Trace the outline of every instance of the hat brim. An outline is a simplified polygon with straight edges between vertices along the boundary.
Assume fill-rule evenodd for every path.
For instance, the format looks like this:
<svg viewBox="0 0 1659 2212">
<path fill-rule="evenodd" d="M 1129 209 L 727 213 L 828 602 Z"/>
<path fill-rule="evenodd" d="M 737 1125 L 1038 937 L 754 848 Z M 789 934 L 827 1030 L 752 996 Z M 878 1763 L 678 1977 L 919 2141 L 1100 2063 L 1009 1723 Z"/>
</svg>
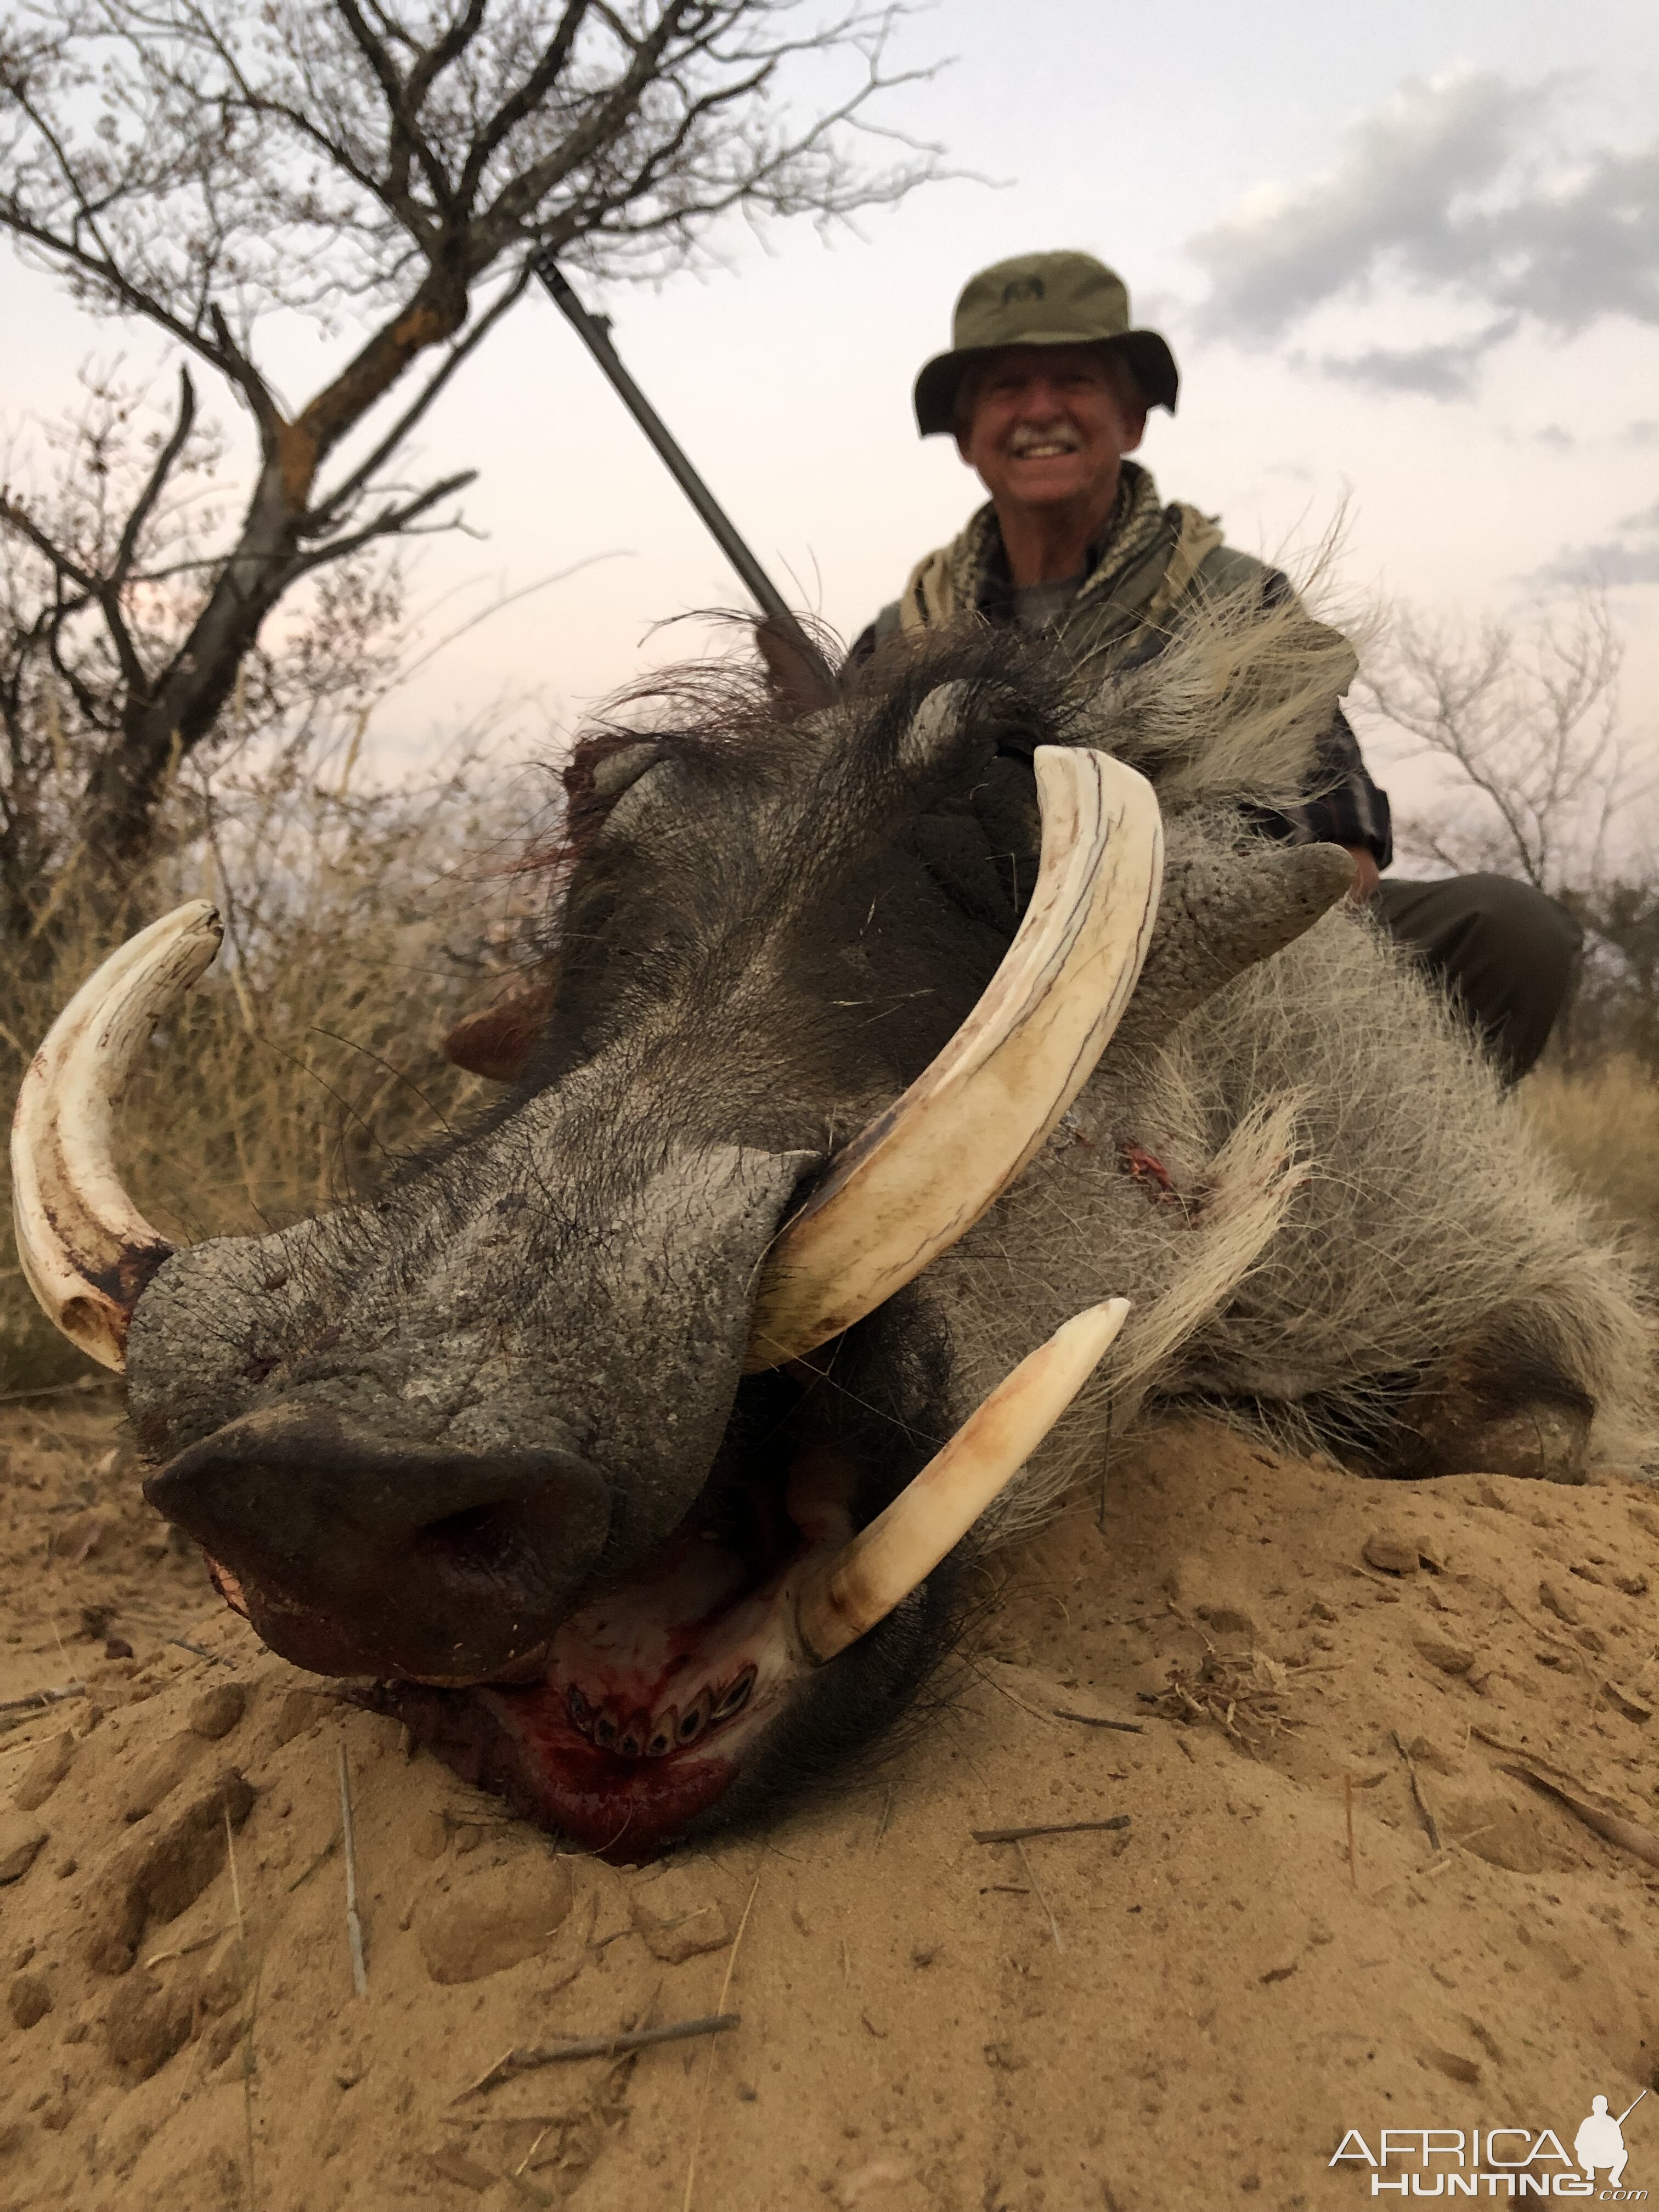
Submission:
<svg viewBox="0 0 1659 2212">
<path fill-rule="evenodd" d="M 957 398 L 963 375 L 976 362 L 1013 345 L 1107 347 L 1124 357 L 1148 406 L 1163 406 L 1174 414 L 1179 392 L 1179 373 L 1169 344 L 1159 333 L 1150 330 L 1133 330 L 1111 337 L 1080 338 L 1074 330 L 1054 333 L 1031 332 L 997 346 L 960 349 L 937 356 L 927 363 L 915 382 L 914 399 L 919 433 L 922 437 L 954 431 Z"/>
</svg>

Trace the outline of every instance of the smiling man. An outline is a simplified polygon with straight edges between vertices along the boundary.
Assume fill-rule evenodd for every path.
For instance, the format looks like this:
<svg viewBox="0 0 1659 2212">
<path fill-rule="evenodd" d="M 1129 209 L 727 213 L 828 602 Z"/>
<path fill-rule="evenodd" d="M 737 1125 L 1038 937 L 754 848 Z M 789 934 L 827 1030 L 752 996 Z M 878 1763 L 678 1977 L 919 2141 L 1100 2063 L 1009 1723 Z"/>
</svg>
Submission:
<svg viewBox="0 0 1659 2212">
<path fill-rule="evenodd" d="M 1168 343 L 1156 331 L 1133 328 L 1123 280 L 1089 254 L 1063 251 L 1021 255 L 971 278 L 957 303 L 951 349 L 926 363 L 914 389 L 921 435 L 950 434 L 990 495 L 953 542 L 927 555 L 852 649 L 856 666 L 892 636 L 971 617 L 1053 635 L 1080 669 L 1105 672 L 1154 657 L 1204 601 L 1258 592 L 1264 608 L 1284 604 L 1291 588 L 1282 574 L 1226 544 L 1218 520 L 1182 502 L 1162 503 L 1150 471 L 1128 458 L 1140 445 L 1152 408 L 1176 409 L 1180 378 Z M 1257 817 L 1264 833 L 1288 842 L 1337 843 L 1354 861 L 1354 891 L 1461 1004 L 1508 1080 L 1524 1073 L 1542 1050 L 1570 983 L 1582 933 L 1563 908 L 1523 884 L 1487 874 L 1424 884 L 1381 879 L 1392 858 L 1389 800 L 1372 781 L 1340 702 L 1334 697 L 1305 799 L 1293 809 Z"/>
</svg>

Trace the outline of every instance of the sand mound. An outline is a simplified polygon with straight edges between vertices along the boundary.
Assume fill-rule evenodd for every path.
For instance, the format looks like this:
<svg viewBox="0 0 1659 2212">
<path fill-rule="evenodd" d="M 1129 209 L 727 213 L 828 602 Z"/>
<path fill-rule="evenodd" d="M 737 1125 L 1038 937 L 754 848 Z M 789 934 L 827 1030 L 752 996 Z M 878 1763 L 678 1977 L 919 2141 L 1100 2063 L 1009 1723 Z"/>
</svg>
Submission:
<svg viewBox="0 0 1659 2212">
<path fill-rule="evenodd" d="M 793 2212 L 816 2205 L 954 2212 L 1185 2212 L 1220 2206 L 1345 2207 L 1371 2200 L 1367 2171 L 1328 2164 L 1347 2130 L 1547 2126 L 1567 2144 L 1598 2091 L 1620 2112 L 1655 2078 L 1655 1872 L 1526 1774 L 1645 1830 L 1651 1825 L 1659 1498 L 1620 1481 L 1574 1491 L 1472 1474 L 1423 1486 L 1374 1485 L 1188 1425 L 1127 1456 L 1107 1486 L 1014 1559 L 956 1695 L 875 1775 L 755 1836 L 622 1871 L 559 1851 L 406 1747 L 395 1725 L 340 1707 L 222 1612 L 123 1661 L 72 1641 L 82 1599 L 63 1553 L 39 1589 L 52 1489 L 14 1491 L 14 1613 L 42 1680 L 62 1674 L 45 1620 L 85 1655 L 89 1694 L 28 1718 L 0 1744 L 6 2011 L 0 2018 L 0 2205 L 150 2212 L 219 2207 L 570 2206 L 576 2212 Z M 724 2008 L 741 2023 L 723 2033 L 486 2076 L 512 2051 L 699 2018 Z M 350 1769 L 368 1994 L 356 1996 L 346 1929 L 339 1747 Z M 1632 2116 L 1628 2185 L 1659 2185 L 1659 2113 Z M 974 1831 L 1043 1826 L 1067 1832 L 980 1843 Z"/>
</svg>

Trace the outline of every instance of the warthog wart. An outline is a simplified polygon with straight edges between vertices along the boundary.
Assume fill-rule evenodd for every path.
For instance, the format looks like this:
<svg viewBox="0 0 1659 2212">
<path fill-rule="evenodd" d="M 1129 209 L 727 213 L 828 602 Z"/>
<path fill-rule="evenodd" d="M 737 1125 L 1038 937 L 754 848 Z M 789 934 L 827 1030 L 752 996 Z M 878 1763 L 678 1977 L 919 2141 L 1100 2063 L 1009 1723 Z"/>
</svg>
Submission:
<svg viewBox="0 0 1659 2212">
<path fill-rule="evenodd" d="M 700 1826 L 749 1816 L 871 1744 L 915 1698 L 957 1634 L 966 1563 L 1042 1518 L 1132 1422 L 1193 1405 L 1384 1474 L 1571 1473 L 1588 1447 L 1626 1454 L 1647 1436 L 1647 1324 L 1622 1264 L 1553 1184 L 1519 1116 L 1457 1024 L 1344 894 L 1346 856 L 1253 839 L 1242 811 L 1297 791 L 1332 691 L 1318 633 L 1292 605 L 1264 618 L 1259 605 L 1200 620 L 1154 665 L 1082 693 L 1048 649 L 981 629 L 902 644 L 801 711 L 740 674 L 709 673 L 583 743 L 568 770 L 568 838 L 552 875 L 543 988 L 471 1042 L 511 1078 L 495 1107 L 369 1201 L 279 1231 L 168 1252 L 121 1193 L 109 1164 L 109 1100 L 136 1040 L 213 950 L 208 915 L 186 909 L 117 955 L 59 1021 L 24 1090 L 15 1143 L 20 1240 L 32 1282 L 69 1333 L 126 1371 L 153 1502 L 204 1545 L 226 1595 L 296 1664 L 355 1680 L 469 1777 L 589 1845 L 635 1857 Z"/>
</svg>

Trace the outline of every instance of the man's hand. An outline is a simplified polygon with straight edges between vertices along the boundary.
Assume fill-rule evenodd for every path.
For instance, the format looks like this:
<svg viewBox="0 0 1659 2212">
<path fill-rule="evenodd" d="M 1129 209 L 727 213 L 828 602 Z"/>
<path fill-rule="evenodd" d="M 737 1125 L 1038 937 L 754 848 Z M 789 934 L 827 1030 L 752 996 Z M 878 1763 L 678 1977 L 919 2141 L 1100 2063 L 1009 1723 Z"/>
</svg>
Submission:
<svg viewBox="0 0 1659 2212">
<path fill-rule="evenodd" d="M 1354 877 L 1347 896 L 1347 903 L 1357 905 L 1367 903 L 1380 884 L 1380 874 L 1375 858 L 1368 847 L 1343 847 L 1354 864 Z"/>
</svg>

